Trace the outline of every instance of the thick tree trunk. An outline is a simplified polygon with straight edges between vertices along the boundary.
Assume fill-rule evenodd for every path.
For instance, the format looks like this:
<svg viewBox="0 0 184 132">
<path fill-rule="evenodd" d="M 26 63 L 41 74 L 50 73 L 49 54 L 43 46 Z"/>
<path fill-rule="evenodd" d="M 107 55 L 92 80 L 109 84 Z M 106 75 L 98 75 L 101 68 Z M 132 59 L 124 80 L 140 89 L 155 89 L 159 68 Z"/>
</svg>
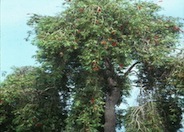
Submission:
<svg viewBox="0 0 184 132">
<path fill-rule="evenodd" d="M 115 132 L 116 122 L 115 106 L 117 103 L 120 97 L 120 90 L 117 86 L 117 75 L 115 74 L 114 69 L 112 65 L 109 60 L 106 61 L 106 65 L 107 71 L 106 69 L 107 83 L 107 88 L 108 86 L 106 95 L 105 110 L 105 117 L 104 132 Z"/>
<path fill-rule="evenodd" d="M 104 132 L 115 132 L 116 122 L 115 106 L 120 96 L 120 92 L 118 88 L 114 88 L 114 90 L 110 93 L 111 94 L 107 93 L 105 107 L 105 119 Z"/>
<path fill-rule="evenodd" d="M 105 112 L 105 120 L 104 131 L 107 132 L 115 132 L 115 124 L 116 120 L 115 115 L 115 111 L 113 102 L 110 100 L 110 96 L 108 94 L 106 97 Z"/>
</svg>

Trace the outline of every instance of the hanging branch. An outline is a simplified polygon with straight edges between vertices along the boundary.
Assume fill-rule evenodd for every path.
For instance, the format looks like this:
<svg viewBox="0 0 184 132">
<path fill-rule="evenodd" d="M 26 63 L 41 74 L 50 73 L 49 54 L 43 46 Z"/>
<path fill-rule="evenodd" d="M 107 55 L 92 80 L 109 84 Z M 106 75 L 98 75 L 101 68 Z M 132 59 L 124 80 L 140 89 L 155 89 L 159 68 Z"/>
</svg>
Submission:
<svg viewBox="0 0 184 132">
<path fill-rule="evenodd" d="M 141 62 L 136 62 L 125 72 L 124 77 L 126 77 L 131 71 L 135 66 L 136 65 L 140 63 Z"/>
</svg>

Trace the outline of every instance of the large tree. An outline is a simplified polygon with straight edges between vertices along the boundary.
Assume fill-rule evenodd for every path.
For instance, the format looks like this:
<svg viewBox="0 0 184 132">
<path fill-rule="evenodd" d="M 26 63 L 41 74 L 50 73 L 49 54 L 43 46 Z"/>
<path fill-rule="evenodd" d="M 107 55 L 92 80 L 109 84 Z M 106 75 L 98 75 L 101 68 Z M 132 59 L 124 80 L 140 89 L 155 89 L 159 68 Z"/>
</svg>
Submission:
<svg viewBox="0 0 184 132">
<path fill-rule="evenodd" d="M 179 60 L 174 63 L 172 63 L 176 54 L 176 50 L 182 25 L 179 19 L 159 15 L 158 12 L 161 8 L 156 3 L 142 1 L 116 0 L 67 0 L 67 10 L 55 16 L 40 16 L 35 14 L 30 20 L 28 24 L 34 27 L 36 36 L 34 42 L 38 49 L 36 57 L 46 71 L 51 74 L 55 84 L 61 84 L 58 91 L 66 95 L 61 98 L 70 97 L 67 103 L 69 112 L 66 121 L 66 131 L 82 131 L 86 132 L 90 131 L 94 132 L 97 131 L 114 132 L 117 124 L 115 106 L 121 103 L 124 96 L 128 96 L 131 84 L 135 84 L 142 89 L 147 92 L 151 91 L 149 102 L 145 103 L 144 106 L 150 106 L 152 103 L 152 107 L 142 109 L 146 112 L 152 110 L 147 117 L 155 115 L 153 123 L 155 123 L 156 119 L 161 119 L 157 109 L 159 109 L 154 102 L 156 100 L 162 100 L 169 97 L 161 97 L 160 95 L 168 94 L 163 90 L 178 88 L 178 83 L 181 84 L 179 89 L 183 89 L 183 77 L 180 69 L 182 66 Z M 133 83 L 131 83 L 130 73 L 138 79 Z M 163 127 L 152 130 L 165 129 Z M 170 82 L 169 78 L 172 83 L 168 84 L 164 82 Z M 178 72 L 178 77 L 174 74 Z M 62 79 L 54 79 L 58 77 Z M 148 125 L 151 130 L 153 128 Z"/>
</svg>

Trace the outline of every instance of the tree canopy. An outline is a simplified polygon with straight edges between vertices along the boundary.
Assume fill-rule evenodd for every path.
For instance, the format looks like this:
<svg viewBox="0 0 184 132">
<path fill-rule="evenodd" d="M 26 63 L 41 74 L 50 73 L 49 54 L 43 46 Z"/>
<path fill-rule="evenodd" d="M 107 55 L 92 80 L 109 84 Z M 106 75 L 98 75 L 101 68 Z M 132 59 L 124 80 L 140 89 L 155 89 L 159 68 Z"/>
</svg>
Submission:
<svg viewBox="0 0 184 132">
<path fill-rule="evenodd" d="M 184 86 L 183 49 L 177 49 L 179 45 L 180 35 L 183 25 L 180 19 L 165 16 L 158 14 L 161 9 L 156 3 L 146 1 L 112 0 L 69 0 L 65 3 L 67 7 L 65 11 L 55 16 L 41 16 L 36 14 L 29 20 L 28 25 L 32 26 L 36 35 L 33 42 L 38 48 L 36 58 L 41 64 L 34 76 L 30 75 L 22 76 L 21 80 L 12 80 L 18 84 L 14 85 L 10 79 L 2 85 L 6 90 L 11 88 L 16 89 L 36 90 L 33 96 L 37 95 L 40 90 L 36 103 L 38 106 L 38 110 L 33 110 L 29 106 L 28 110 L 37 112 L 41 110 L 40 119 L 42 122 L 39 129 L 41 131 L 51 131 L 49 130 L 71 132 L 71 131 L 94 132 L 99 131 L 114 132 L 117 126 L 125 126 L 127 132 L 142 131 L 146 132 L 159 131 L 167 132 L 172 131 L 176 131 L 181 127 L 183 90 Z M 116 110 L 116 106 L 123 103 L 124 98 L 130 94 L 129 92 L 133 87 L 140 88 L 140 94 L 138 100 L 139 106 L 129 108 L 123 115 L 120 110 Z M 29 104 L 33 104 L 30 99 L 27 103 L 15 111 L 19 112 Z M 24 124 L 20 124 L 20 120 L 17 119 L 18 125 L 26 126 Z M 44 120 L 48 117 L 48 123 Z M 27 87 L 22 89 L 22 85 Z M 30 123 L 31 127 L 35 123 Z M 32 127 L 28 131 L 36 128 Z M 14 78 L 17 79 L 18 73 Z M 47 114 L 46 118 L 43 114 Z M 21 114 L 25 117 L 27 115 Z M 27 77 L 29 81 L 26 81 Z"/>
</svg>

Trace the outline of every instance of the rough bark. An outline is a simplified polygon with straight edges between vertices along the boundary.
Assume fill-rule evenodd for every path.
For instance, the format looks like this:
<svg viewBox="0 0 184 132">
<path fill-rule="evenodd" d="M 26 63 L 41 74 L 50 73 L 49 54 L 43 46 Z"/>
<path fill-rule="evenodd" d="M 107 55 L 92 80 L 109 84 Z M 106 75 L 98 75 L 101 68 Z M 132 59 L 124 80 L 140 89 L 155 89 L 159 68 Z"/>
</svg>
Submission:
<svg viewBox="0 0 184 132">
<path fill-rule="evenodd" d="M 105 117 L 104 132 L 115 132 L 116 125 L 116 121 L 115 106 L 117 103 L 120 97 L 120 90 L 117 86 L 117 76 L 114 71 L 114 69 L 110 61 L 107 59 L 105 63 L 106 68 L 107 84 L 106 103 L 105 101 Z"/>
<path fill-rule="evenodd" d="M 104 131 L 107 132 L 115 132 L 116 124 L 116 117 L 115 110 L 115 106 L 120 96 L 120 91 L 118 89 L 117 87 L 115 90 L 114 89 L 110 95 L 109 94 L 108 92 L 106 97 L 105 112 L 105 120 Z"/>
</svg>

